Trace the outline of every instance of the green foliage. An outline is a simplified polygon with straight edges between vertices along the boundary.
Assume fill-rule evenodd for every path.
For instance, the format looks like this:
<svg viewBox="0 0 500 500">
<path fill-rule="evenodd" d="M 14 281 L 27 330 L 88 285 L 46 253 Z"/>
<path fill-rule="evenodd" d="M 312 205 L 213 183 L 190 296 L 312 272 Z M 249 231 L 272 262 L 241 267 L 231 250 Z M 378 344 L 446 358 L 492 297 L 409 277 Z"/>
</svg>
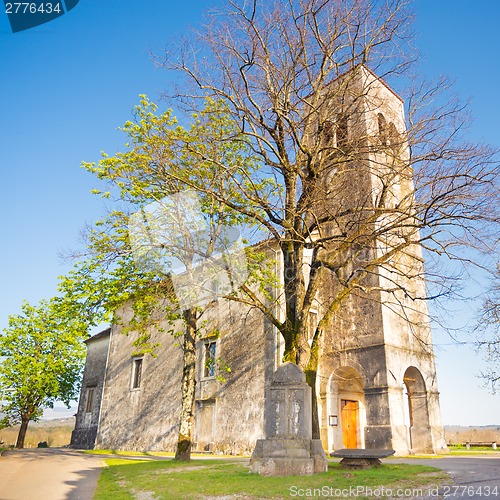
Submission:
<svg viewBox="0 0 500 500">
<path fill-rule="evenodd" d="M 135 107 L 135 120 L 126 122 L 122 129 L 128 136 L 127 150 L 110 156 L 103 152 L 101 160 L 97 163 L 83 162 L 82 167 L 95 175 L 107 185 L 105 189 L 94 189 L 93 193 L 130 203 L 135 206 L 159 200 L 167 195 L 183 191 L 190 187 L 198 192 L 217 193 L 222 197 L 218 199 L 208 196 L 203 199 L 205 213 L 223 217 L 226 223 L 231 225 L 242 221 L 241 211 L 230 211 L 230 205 L 240 205 L 249 201 L 240 197 L 243 186 L 258 192 L 276 193 L 276 185 L 272 179 L 257 180 L 253 174 L 258 171 L 256 158 L 252 155 L 248 141 L 241 134 L 223 102 L 206 99 L 204 108 L 197 114 L 192 114 L 192 122 L 189 127 L 180 126 L 170 110 L 158 114 L 157 105 L 141 94 L 140 104 Z M 220 212 L 221 205 L 229 204 Z"/>
<path fill-rule="evenodd" d="M 128 303 L 133 308 L 134 314 L 130 321 L 122 326 L 124 333 L 135 331 L 140 333 L 135 343 L 140 353 L 154 352 L 155 346 L 149 342 L 149 327 L 155 327 L 161 329 L 160 321 L 166 318 L 174 321 L 179 318 L 178 312 L 166 306 L 162 307 L 168 294 L 165 281 L 159 280 L 158 276 L 142 272 L 136 267 L 130 254 L 119 255 L 114 262 L 108 262 L 109 257 L 108 250 L 101 250 L 85 260 L 76 264 L 68 274 L 60 278 L 59 290 L 75 313 L 85 318 L 93 326 L 112 320 L 117 309 Z M 96 252 L 96 245 L 91 249 Z"/>
<path fill-rule="evenodd" d="M 141 94 L 140 104 L 135 107 L 135 120 L 126 122 L 122 129 L 127 135 L 126 150 L 111 156 L 102 151 L 99 163 L 84 162 L 81 166 L 103 182 L 104 187 L 91 192 L 113 200 L 113 210 L 85 232 L 87 248 L 83 257 L 66 276 L 61 278 L 60 290 L 70 303 L 92 324 L 96 325 L 104 321 L 121 321 L 115 312 L 125 305 L 133 309 L 133 316 L 121 324 L 123 333 L 134 332 L 139 335 L 135 343 L 139 351 L 154 354 L 156 344 L 151 343 L 150 332 L 166 330 L 173 335 L 179 335 L 177 322 L 183 319 L 178 307 L 168 268 L 138 266 L 135 260 L 129 234 L 130 214 L 139 213 L 147 205 L 191 188 L 200 195 L 201 208 L 211 236 L 217 234 L 223 226 L 249 227 L 255 224 L 255 219 L 246 217 L 239 209 L 231 209 L 249 201 L 241 199 L 241 186 L 250 186 L 257 191 L 276 191 L 273 181 L 266 179 L 258 181 L 253 174 L 257 168 L 256 161 L 222 102 L 207 99 L 203 110 L 192 117 L 192 123 L 186 127 L 179 125 L 171 110 L 160 113 L 156 104 Z M 200 252 L 189 238 L 185 248 L 175 244 L 161 248 L 162 255 L 174 256 L 183 263 Z M 263 256 L 255 250 L 247 253 L 251 272 L 264 276 L 266 269 L 262 264 Z M 198 322 L 198 335 L 210 334 L 208 325 Z M 196 311 L 196 318 L 202 318 L 203 308 Z M 205 191 L 219 196 L 203 195 Z M 268 286 L 262 288 L 267 294 Z"/>
<path fill-rule="evenodd" d="M 229 227 L 256 226 L 256 220 L 240 208 L 248 201 L 241 196 L 241 186 L 259 190 L 272 188 L 273 182 L 255 179 L 256 163 L 249 147 L 222 102 L 207 99 L 203 111 L 193 116 L 190 127 L 180 126 L 170 110 L 159 114 L 157 106 L 142 94 L 140 103 L 135 109 L 135 120 L 127 122 L 122 129 L 128 136 L 125 151 L 110 156 L 103 152 L 99 163 L 83 163 L 83 167 L 103 182 L 106 187 L 91 191 L 114 201 L 114 209 L 86 232 L 87 250 L 83 258 L 68 275 L 61 279 L 60 290 L 75 310 L 93 325 L 107 320 L 120 321 L 123 333 L 134 332 L 136 353 L 148 353 L 154 356 L 158 344 L 153 341 L 151 333 L 166 330 L 177 338 L 183 335 L 184 363 L 182 386 L 182 417 L 178 451 L 188 441 L 194 406 L 195 369 L 185 369 L 195 364 L 196 337 L 219 335 L 205 313 L 215 305 L 210 295 L 224 267 L 228 269 L 227 278 L 233 281 L 237 274 L 226 260 L 225 249 L 235 241 L 225 232 Z M 184 266 L 182 277 L 186 281 L 187 299 L 177 295 L 171 266 L 173 260 Z M 215 360 L 220 381 L 231 370 L 222 360 Z M 213 266 L 202 264 L 214 259 L 218 262 Z"/>
<path fill-rule="evenodd" d="M 0 388 L 2 403 L 1 411 L 5 414 L 3 425 L 7 426 L 19 423 L 21 419 L 36 420 L 41 416 L 44 408 L 53 407 L 54 401 L 61 401 L 69 407 L 71 401 L 76 399 L 79 391 L 79 380 L 85 355 L 84 339 L 88 337 L 87 326 L 61 298 L 55 298 L 49 301 L 42 301 L 37 307 L 24 302 L 21 314 L 9 317 L 9 324 L 0 337 L 0 354 L 3 358 L 0 367 Z"/>
</svg>

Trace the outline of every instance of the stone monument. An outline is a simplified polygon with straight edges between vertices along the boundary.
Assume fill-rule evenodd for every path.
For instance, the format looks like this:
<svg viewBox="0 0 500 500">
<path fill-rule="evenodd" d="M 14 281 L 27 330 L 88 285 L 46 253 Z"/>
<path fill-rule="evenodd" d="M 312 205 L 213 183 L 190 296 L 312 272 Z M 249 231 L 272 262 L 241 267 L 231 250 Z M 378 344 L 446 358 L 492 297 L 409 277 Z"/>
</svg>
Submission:
<svg viewBox="0 0 500 500">
<path fill-rule="evenodd" d="M 311 389 L 307 383 L 305 375 L 297 365 L 287 362 L 278 368 L 274 373 L 265 397 L 265 425 L 266 439 L 258 440 L 251 458 L 251 471 L 266 476 L 309 475 L 316 473 L 326 472 L 328 466 L 326 456 L 319 439 L 312 439 L 312 420 Z"/>
</svg>

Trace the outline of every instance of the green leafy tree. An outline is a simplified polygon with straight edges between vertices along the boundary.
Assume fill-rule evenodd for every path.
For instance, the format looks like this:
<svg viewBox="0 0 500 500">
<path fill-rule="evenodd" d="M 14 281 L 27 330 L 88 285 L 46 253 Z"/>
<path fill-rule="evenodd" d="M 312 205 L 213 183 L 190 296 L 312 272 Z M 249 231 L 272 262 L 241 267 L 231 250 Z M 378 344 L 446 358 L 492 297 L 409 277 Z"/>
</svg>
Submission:
<svg viewBox="0 0 500 500">
<path fill-rule="evenodd" d="M 122 332 L 135 332 L 138 336 L 135 346 L 138 352 L 154 355 L 156 344 L 151 342 L 150 330 L 165 330 L 179 338 L 183 351 L 182 380 L 181 384 L 182 404 L 176 459 L 189 461 L 192 441 L 196 377 L 196 340 L 203 335 L 216 335 L 206 318 L 212 304 L 208 301 L 180 303 L 173 281 L 172 270 L 163 260 L 173 258 L 182 263 L 185 276 L 191 284 L 191 296 L 202 296 L 210 291 L 211 285 L 221 272 L 220 265 L 211 273 L 206 265 L 201 276 L 199 261 L 207 262 L 220 253 L 220 246 L 225 243 L 224 228 L 242 226 L 246 217 L 213 197 L 203 195 L 199 200 L 198 221 L 183 217 L 172 220 L 164 215 L 180 208 L 164 200 L 179 195 L 182 200 L 190 186 L 201 182 L 212 186 L 228 200 L 239 198 L 234 183 L 259 183 L 250 175 L 254 166 L 248 147 L 220 102 L 206 100 L 204 109 L 194 116 L 190 126 L 180 126 L 170 111 L 159 113 L 156 104 L 141 95 L 141 101 L 135 110 L 135 120 L 127 122 L 122 129 L 129 136 L 125 152 L 103 157 L 98 163 L 84 163 L 83 167 L 97 176 L 104 184 L 103 189 L 95 189 L 94 193 L 113 200 L 114 208 L 105 218 L 86 230 L 86 249 L 72 271 L 61 280 L 61 289 L 67 298 L 95 323 L 105 320 L 121 321 L 114 313 L 121 306 L 128 304 L 134 312 L 132 320 L 122 325 Z M 134 242 L 130 230 L 132 220 L 138 225 L 146 219 L 146 231 Z M 198 222 L 203 222 L 204 231 L 195 231 Z M 224 362 L 218 359 L 221 372 L 224 368 Z M 219 165 L 224 165 L 228 170 L 222 172 Z"/>
<path fill-rule="evenodd" d="M 24 302 L 21 314 L 9 316 L 9 324 L 0 337 L 0 354 L 2 358 L 0 365 L 0 380 L 1 410 L 4 415 L 2 426 L 21 424 L 16 444 L 16 448 L 23 448 L 29 422 L 38 420 L 41 416 L 44 408 L 52 408 L 56 401 L 61 401 L 69 407 L 71 401 L 78 397 L 80 375 L 84 360 L 85 352 L 83 341 L 87 336 L 87 325 L 74 315 L 74 311 L 67 308 L 62 300 L 57 298 L 49 301 L 42 301 L 36 307 Z"/>
</svg>

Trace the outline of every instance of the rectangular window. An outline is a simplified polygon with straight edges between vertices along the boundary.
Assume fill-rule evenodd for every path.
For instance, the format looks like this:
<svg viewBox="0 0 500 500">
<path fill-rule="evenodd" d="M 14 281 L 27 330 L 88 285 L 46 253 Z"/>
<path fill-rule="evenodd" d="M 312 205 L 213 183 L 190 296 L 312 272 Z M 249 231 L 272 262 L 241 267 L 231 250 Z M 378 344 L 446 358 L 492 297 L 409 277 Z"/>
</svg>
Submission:
<svg viewBox="0 0 500 500">
<path fill-rule="evenodd" d="M 87 413 L 91 413 L 93 409 L 94 397 L 94 387 L 89 387 L 87 388 L 86 399 L 86 403 L 85 412 Z"/>
<path fill-rule="evenodd" d="M 215 377 L 216 352 L 216 341 L 211 341 L 204 344 L 204 377 Z"/>
<path fill-rule="evenodd" d="M 132 386 L 133 389 L 137 389 L 140 388 L 142 376 L 142 372 L 143 358 L 138 358 L 133 360 Z"/>
</svg>

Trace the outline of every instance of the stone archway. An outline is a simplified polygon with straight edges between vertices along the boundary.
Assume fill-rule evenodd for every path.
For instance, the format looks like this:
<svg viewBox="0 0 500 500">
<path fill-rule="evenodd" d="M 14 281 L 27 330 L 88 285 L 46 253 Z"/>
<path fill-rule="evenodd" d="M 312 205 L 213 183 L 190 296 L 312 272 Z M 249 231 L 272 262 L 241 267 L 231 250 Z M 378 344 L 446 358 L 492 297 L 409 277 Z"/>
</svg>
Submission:
<svg viewBox="0 0 500 500">
<path fill-rule="evenodd" d="M 364 430 L 366 423 L 366 416 L 363 378 L 354 367 L 340 367 L 332 373 L 329 383 L 327 412 L 328 416 L 328 446 L 329 450 L 345 448 L 364 448 Z"/>
<path fill-rule="evenodd" d="M 407 391 L 407 399 L 409 418 L 409 431 L 408 435 L 409 439 L 408 448 L 415 453 L 433 453 L 431 430 L 429 421 L 428 398 L 424 380 L 419 370 L 415 367 L 411 365 L 404 373 L 403 381 Z"/>
</svg>

